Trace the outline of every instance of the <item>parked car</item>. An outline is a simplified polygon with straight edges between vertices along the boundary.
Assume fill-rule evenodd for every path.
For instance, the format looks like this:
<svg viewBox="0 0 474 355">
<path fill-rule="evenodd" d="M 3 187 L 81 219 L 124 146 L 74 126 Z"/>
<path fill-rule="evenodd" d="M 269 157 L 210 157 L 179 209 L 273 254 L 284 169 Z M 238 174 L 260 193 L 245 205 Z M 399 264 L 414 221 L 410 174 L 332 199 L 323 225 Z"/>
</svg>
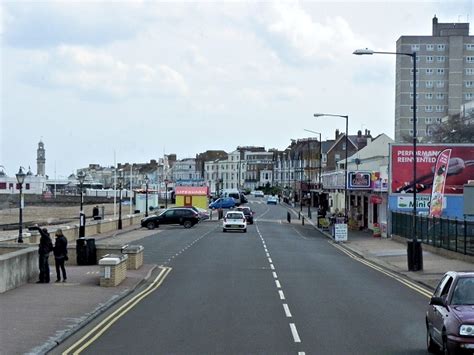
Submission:
<svg viewBox="0 0 474 355">
<path fill-rule="evenodd" d="M 240 193 L 240 203 L 243 204 L 248 202 L 247 198 L 246 197 L 243 193 Z"/>
<path fill-rule="evenodd" d="M 453 354 L 463 350 L 468 351 L 471 355 L 474 350 L 474 272 L 456 272 L 450 271 L 443 276 L 432 296 L 426 314 L 427 346 L 428 352 L 434 352 L 441 350 L 443 354 Z"/>
<path fill-rule="evenodd" d="M 209 208 L 213 209 L 222 208 L 234 208 L 236 204 L 234 198 L 230 197 L 222 197 L 209 204 Z"/>
<path fill-rule="evenodd" d="M 182 207 L 172 207 L 172 209 L 183 208 L 189 208 L 195 211 L 195 212 L 199 214 L 200 220 L 204 220 L 209 219 L 209 214 L 207 210 L 198 207 L 192 206 L 184 206 Z"/>
<path fill-rule="evenodd" d="M 150 229 L 158 228 L 162 224 L 175 224 L 182 225 L 186 228 L 190 228 L 199 222 L 200 218 L 197 212 L 190 208 L 171 208 L 164 211 L 158 215 L 154 215 L 146 217 L 141 220 L 141 226 Z"/>
<path fill-rule="evenodd" d="M 269 196 L 267 199 L 267 204 L 271 204 L 276 205 L 278 204 L 278 198 L 275 196 Z"/>
<path fill-rule="evenodd" d="M 253 191 L 250 193 L 256 197 L 264 197 L 264 195 L 263 191 L 257 190 Z"/>
<path fill-rule="evenodd" d="M 240 211 L 244 213 L 247 223 L 248 224 L 253 224 L 254 220 L 254 213 L 251 209 L 250 207 L 238 207 L 234 210 L 239 211 Z"/>
<path fill-rule="evenodd" d="M 223 232 L 227 232 L 229 230 L 242 230 L 245 234 L 247 231 L 247 225 L 245 216 L 243 212 L 241 211 L 228 211 L 225 215 L 224 219 L 223 220 Z"/>
</svg>

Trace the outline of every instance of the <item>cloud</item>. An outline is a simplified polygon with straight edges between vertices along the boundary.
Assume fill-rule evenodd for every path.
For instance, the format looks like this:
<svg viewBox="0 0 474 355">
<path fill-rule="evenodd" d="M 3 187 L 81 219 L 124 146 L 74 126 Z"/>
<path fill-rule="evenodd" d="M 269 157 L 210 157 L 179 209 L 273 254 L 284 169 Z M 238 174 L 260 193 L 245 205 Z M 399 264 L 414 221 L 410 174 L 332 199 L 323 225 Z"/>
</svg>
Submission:
<svg viewBox="0 0 474 355">
<path fill-rule="evenodd" d="M 307 64 L 325 60 L 338 60 L 341 56 L 350 54 L 354 49 L 362 45 L 366 46 L 370 45 L 369 41 L 362 38 L 354 33 L 346 20 L 340 16 L 328 17 L 322 22 L 314 21 L 311 15 L 305 11 L 299 2 L 279 2 L 268 6 L 264 5 L 263 11 L 258 21 L 269 46 L 275 50 L 282 59 L 291 64 Z"/>
<path fill-rule="evenodd" d="M 4 43 L 10 46 L 18 48 L 38 48 L 53 47 L 64 43 L 80 45 L 89 45 L 98 46 L 120 40 L 133 38 L 142 28 L 148 24 L 146 13 L 141 11 L 144 5 L 139 2 L 127 2 L 125 7 L 123 3 L 67 2 L 53 1 L 55 2 L 6 2 L 1 5 L 2 16 L 7 20 L 3 24 Z"/>
<path fill-rule="evenodd" d="M 32 66 L 29 71 L 23 74 L 23 79 L 31 85 L 54 88 L 68 89 L 83 95 L 98 95 L 113 98 L 122 98 L 135 95 L 169 95 L 182 96 L 188 94 L 188 87 L 182 75 L 172 68 L 166 65 L 151 66 L 143 63 L 128 63 L 105 52 L 90 48 L 75 46 L 61 46 L 49 52 L 35 51 L 32 56 Z"/>
</svg>

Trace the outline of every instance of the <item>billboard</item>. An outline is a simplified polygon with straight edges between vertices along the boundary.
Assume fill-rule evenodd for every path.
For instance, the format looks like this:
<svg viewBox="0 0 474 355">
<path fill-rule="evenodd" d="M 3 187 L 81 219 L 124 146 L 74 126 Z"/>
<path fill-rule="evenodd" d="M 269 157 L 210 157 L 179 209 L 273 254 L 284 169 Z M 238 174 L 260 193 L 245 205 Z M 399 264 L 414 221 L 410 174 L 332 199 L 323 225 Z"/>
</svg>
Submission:
<svg viewBox="0 0 474 355">
<path fill-rule="evenodd" d="M 348 172 L 348 188 L 356 190 L 357 189 L 371 189 L 372 183 L 372 181 L 371 176 L 372 176 L 371 172 L 366 172 L 359 171 L 355 172 Z"/>
<path fill-rule="evenodd" d="M 390 155 L 391 163 L 390 168 L 391 174 L 390 193 L 395 194 L 412 193 L 415 187 L 418 194 L 422 194 L 431 195 L 437 160 L 439 154 L 446 149 L 451 149 L 451 153 L 448 163 L 444 184 L 444 195 L 458 195 L 463 193 L 463 186 L 470 180 L 474 179 L 474 145 L 468 145 L 418 144 L 416 156 L 417 158 L 417 181 L 413 182 L 413 146 L 410 144 L 394 144 L 390 146 Z"/>
</svg>

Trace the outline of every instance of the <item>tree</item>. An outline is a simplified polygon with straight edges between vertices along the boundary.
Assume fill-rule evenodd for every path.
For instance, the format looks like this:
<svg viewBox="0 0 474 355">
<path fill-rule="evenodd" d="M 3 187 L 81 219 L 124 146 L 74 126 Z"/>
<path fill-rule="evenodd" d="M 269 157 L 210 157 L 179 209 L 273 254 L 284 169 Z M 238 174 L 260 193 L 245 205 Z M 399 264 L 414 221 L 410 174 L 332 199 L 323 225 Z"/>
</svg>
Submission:
<svg viewBox="0 0 474 355">
<path fill-rule="evenodd" d="M 431 136 L 426 137 L 429 144 L 430 143 L 474 143 L 474 124 L 470 123 L 462 118 L 459 114 L 451 115 L 446 122 L 443 122 L 429 126 L 432 133 Z"/>
</svg>

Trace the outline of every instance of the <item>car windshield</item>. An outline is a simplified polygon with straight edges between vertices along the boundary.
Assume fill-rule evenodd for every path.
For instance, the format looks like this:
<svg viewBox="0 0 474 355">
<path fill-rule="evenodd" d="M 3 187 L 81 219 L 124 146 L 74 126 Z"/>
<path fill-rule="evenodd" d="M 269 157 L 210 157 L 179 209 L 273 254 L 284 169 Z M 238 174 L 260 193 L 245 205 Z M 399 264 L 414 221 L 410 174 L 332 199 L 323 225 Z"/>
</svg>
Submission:
<svg viewBox="0 0 474 355">
<path fill-rule="evenodd" d="M 474 278 L 462 278 L 458 280 L 458 281 L 454 290 L 451 302 L 451 304 L 456 305 L 474 305 Z"/>
</svg>

